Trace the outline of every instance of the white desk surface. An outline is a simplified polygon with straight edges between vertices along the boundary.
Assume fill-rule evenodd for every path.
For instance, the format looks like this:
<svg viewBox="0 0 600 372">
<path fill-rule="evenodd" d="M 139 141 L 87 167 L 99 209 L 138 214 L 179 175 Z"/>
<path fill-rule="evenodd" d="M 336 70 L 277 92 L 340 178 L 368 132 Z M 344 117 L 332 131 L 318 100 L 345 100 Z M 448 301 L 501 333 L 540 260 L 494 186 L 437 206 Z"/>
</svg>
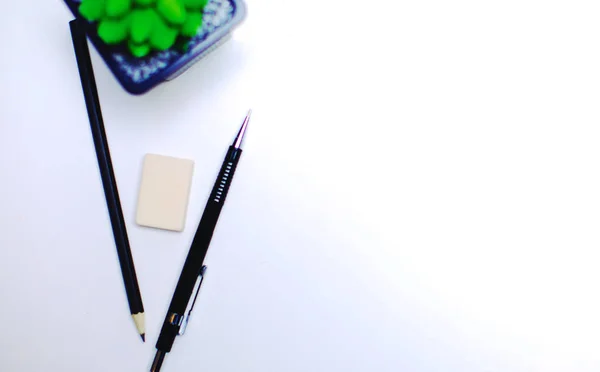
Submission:
<svg viewBox="0 0 600 372">
<path fill-rule="evenodd" d="M 139 372 L 148 370 L 161 323 L 208 194 L 227 147 L 249 106 L 254 112 L 245 151 L 207 257 L 208 274 L 186 335 L 178 339 L 163 371 L 260 372 L 507 372 L 600 371 L 600 46 L 600 8 L 597 1 L 348 1 L 305 2 L 249 0 L 249 15 L 232 40 L 183 75 L 139 98 L 125 93 L 92 48 L 98 88 L 147 317 L 147 343 L 141 343 L 129 316 L 68 28 L 69 13 L 61 1 L 4 1 L 0 18 L 0 172 L 0 372 L 85 371 Z M 196 166 L 186 228 L 182 234 L 137 227 L 134 220 L 142 158 L 150 152 L 195 159 Z"/>
</svg>

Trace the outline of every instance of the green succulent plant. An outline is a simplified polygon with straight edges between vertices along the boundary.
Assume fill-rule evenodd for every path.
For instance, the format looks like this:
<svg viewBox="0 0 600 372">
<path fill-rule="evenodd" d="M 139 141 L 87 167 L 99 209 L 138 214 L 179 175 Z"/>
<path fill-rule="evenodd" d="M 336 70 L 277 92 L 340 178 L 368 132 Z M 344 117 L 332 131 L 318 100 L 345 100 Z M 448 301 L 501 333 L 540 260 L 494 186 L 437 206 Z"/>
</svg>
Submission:
<svg viewBox="0 0 600 372">
<path fill-rule="evenodd" d="M 80 15 L 89 21 L 98 23 L 98 35 L 105 44 L 112 45 L 126 43 L 132 55 L 136 57 L 144 57 L 153 50 L 163 51 L 173 47 L 179 37 L 188 38 L 195 36 L 202 24 L 202 18 L 204 9 L 209 0 L 82 0 L 79 10 Z"/>
</svg>

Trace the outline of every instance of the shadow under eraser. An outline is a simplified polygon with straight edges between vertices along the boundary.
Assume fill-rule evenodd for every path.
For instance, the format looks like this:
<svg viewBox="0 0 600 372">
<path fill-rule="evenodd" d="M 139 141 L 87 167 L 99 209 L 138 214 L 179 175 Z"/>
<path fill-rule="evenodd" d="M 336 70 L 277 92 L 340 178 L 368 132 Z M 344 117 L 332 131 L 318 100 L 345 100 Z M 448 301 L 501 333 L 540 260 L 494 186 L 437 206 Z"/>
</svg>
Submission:
<svg viewBox="0 0 600 372">
<path fill-rule="evenodd" d="M 154 154 L 147 154 L 144 159 L 141 184 L 139 192 L 136 219 L 137 225 L 174 231 L 183 231 L 185 223 L 193 173 L 194 161 L 190 160 Z"/>
</svg>

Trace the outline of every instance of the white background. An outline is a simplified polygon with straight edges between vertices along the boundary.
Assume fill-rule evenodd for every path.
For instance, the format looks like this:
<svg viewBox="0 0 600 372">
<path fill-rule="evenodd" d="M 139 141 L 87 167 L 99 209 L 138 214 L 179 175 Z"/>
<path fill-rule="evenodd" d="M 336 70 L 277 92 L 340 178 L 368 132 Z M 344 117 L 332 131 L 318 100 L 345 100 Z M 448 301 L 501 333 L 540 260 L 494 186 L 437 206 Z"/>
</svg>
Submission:
<svg viewBox="0 0 600 372">
<path fill-rule="evenodd" d="M 254 110 L 245 150 L 207 257 L 207 277 L 186 335 L 178 339 L 163 371 L 260 372 L 413 372 L 600 371 L 600 128 L 600 7 L 596 1 L 509 0 L 499 1 L 330 1 L 248 0 L 249 15 L 232 40 L 177 79 L 138 98 L 125 93 L 92 48 L 98 88 L 147 317 L 147 343 L 142 345 L 130 320 L 68 28 L 69 13 L 61 1 L 3 1 L 0 16 L 0 343 L 0 371 L 132 371 L 148 371 L 161 323 L 208 194 L 226 150 L 249 107 Z M 143 155 L 149 152 L 195 159 L 196 164 L 185 232 L 174 233 L 137 227 L 134 218 Z"/>
</svg>

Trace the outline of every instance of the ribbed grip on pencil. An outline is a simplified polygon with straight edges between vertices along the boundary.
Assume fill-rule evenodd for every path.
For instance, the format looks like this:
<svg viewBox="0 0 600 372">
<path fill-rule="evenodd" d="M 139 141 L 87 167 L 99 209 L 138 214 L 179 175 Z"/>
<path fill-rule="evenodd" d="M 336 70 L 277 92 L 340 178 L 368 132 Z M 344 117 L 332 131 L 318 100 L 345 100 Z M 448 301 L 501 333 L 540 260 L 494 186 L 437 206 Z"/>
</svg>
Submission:
<svg viewBox="0 0 600 372">
<path fill-rule="evenodd" d="M 231 184 L 232 179 L 242 151 L 241 149 L 236 149 L 232 146 L 230 146 L 224 162 L 218 176 L 210 196 L 210 201 L 222 205 L 225 200 Z"/>
</svg>

